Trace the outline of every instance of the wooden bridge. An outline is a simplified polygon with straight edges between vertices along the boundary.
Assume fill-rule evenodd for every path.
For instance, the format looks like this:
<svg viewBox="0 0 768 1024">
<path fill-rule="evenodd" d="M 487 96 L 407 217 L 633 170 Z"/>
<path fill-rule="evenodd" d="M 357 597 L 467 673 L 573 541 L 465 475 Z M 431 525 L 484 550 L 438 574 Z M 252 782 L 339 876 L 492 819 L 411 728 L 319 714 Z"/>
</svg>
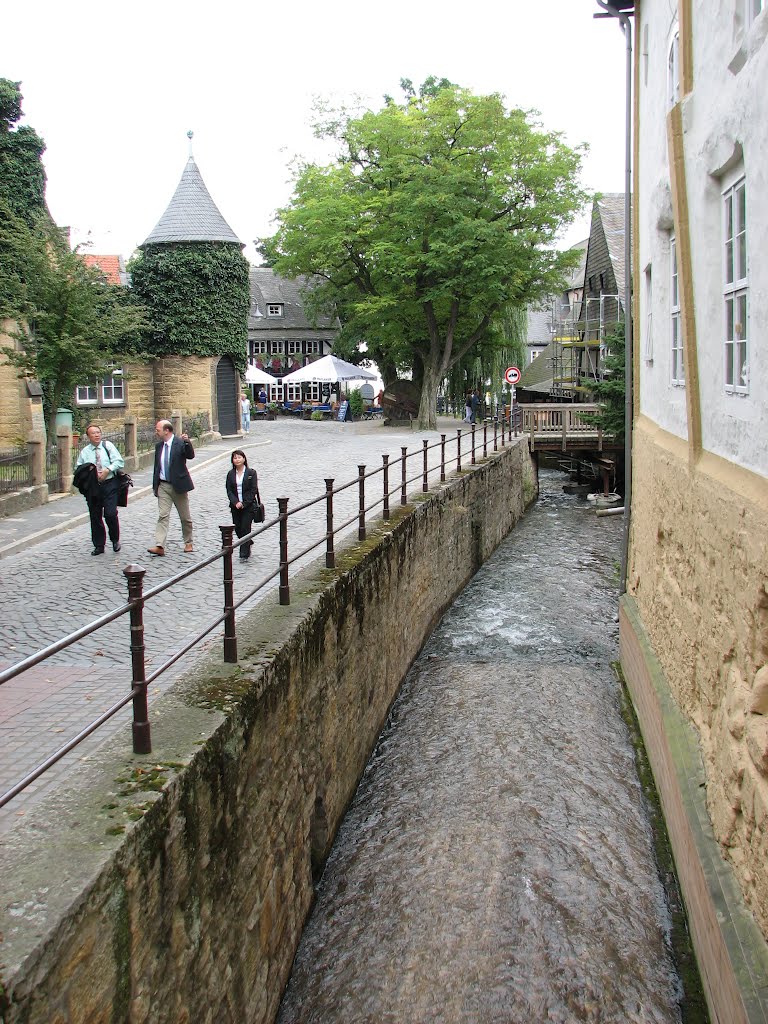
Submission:
<svg viewBox="0 0 768 1024">
<path fill-rule="evenodd" d="M 585 420 L 585 416 L 593 416 L 601 410 L 598 404 L 565 404 L 543 403 L 539 404 L 524 404 L 517 406 L 514 426 L 517 434 L 521 433 L 529 437 L 530 451 L 561 451 L 590 450 L 599 452 L 620 450 L 624 445 L 617 444 L 613 436 L 606 434 L 593 423 Z"/>
</svg>

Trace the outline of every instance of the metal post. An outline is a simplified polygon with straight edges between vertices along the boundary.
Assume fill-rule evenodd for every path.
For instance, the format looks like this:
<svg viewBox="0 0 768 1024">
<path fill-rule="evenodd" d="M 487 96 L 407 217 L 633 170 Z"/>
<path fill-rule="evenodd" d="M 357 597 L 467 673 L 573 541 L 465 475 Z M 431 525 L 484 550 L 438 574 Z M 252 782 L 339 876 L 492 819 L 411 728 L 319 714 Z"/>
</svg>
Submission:
<svg viewBox="0 0 768 1024">
<path fill-rule="evenodd" d="M 128 601 L 132 603 L 130 613 L 132 680 L 132 688 L 136 691 L 133 698 L 133 717 L 132 730 L 133 752 L 139 754 L 151 753 L 151 739 L 148 715 L 147 688 L 145 670 L 145 657 L 143 611 L 144 606 L 143 593 L 143 578 L 147 571 L 139 565 L 131 564 L 123 570 L 128 586 Z"/>
<path fill-rule="evenodd" d="M 359 487 L 359 503 L 358 526 L 358 540 L 363 542 L 366 538 L 365 509 L 365 465 L 358 465 Z"/>
<path fill-rule="evenodd" d="M 326 568 L 335 568 L 334 534 L 333 533 L 333 478 L 325 478 L 326 490 Z"/>
<path fill-rule="evenodd" d="M 494 452 L 498 451 L 498 421 L 495 417 L 493 425 L 494 427 L 493 436 L 493 450 Z"/>
<path fill-rule="evenodd" d="M 473 423 L 471 426 L 471 464 L 474 465 L 476 464 L 475 452 L 476 434 L 476 424 Z"/>
<path fill-rule="evenodd" d="M 457 428 L 457 473 L 461 473 L 461 436 L 462 432 L 461 428 Z"/>
<path fill-rule="evenodd" d="M 446 480 L 445 463 L 446 434 L 441 434 L 441 456 L 440 477 L 440 481 L 443 482 Z"/>
<path fill-rule="evenodd" d="M 224 663 L 237 663 L 237 644 L 235 623 L 233 570 L 232 548 L 234 525 L 223 525 L 219 527 L 221 534 L 223 554 L 222 562 L 223 567 L 224 607 Z"/>
<path fill-rule="evenodd" d="M 503 449 L 506 445 L 505 436 L 505 432 L 506 418 L 502 409 L 501 424 L 501 445 Z"/>
<path fill-rule="evenodd" d="M 279 595 L 279 605 L 290 605 L 290 594 L 288 574 L 288 532 L 287 519 L 288 497 L 277 498 L 279 513 L 279 564 L 280 572 Z"/>
<path fill-rule="evenodd" d="M 486 419 L 483 424 L 483 459 L 487 458 L 487 430 L 488 424 Z"/>
<path fill-rule="evenodd" d="M 428 492 L 429 488 L 428 481 L 428 440 L 424 439 L 422 443 L 423 445 L 423 469 L 422 488 L 422 492 Z"/>
<path fill-rule="evenodd" d="M 401 447 L 401 497 L 400 502 L 404 507 L 407 503 L 407 466 L 406 462 L 407 458 L 407 447 Z"/>
<path fill-rule="evenodd" d="M 387 522 L 390 518 L 389 495 L 389 458 L 388 454 L 382 454 L 383 466 L 383 519 Z"/>
</svg>

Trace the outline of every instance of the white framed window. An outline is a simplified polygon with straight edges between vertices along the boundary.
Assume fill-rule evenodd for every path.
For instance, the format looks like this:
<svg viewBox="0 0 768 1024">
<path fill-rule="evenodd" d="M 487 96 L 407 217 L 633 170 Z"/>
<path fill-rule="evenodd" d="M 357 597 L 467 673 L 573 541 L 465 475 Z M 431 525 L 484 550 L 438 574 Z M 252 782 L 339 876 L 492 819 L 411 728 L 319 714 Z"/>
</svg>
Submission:
<svg viewBox="0 0 768 1024">
<path fill-rule="evenodd" d="M 321 388 L 320 384 L 314 382 L 305 385 L 305 394 L 306 400 L 314 402 L 320 402 L 321 396 Z"/>
<path fill-rule="evenodd" d="M 282 341 L 271 341 L 269 344 L 269 350 L 271 354 L 282 354 L 284 349 L 284 345 Z"/>
<path fill-rule="evenodd" d="M 267 354 L 268 350 L 268 341 L 254 341 L 252 344 L 252 351 L 254 355 L 259 354 Z"/>
<path fill-rule="evenodd" d="M 283 303 L 268 303 L 266 307 L 267 311 L 267 317 L 283 317 Z"/>
<path fill-rule="evenodd" d="M 302 354 L 302 342 L 293 340 L 294 341 L 288 341 L 287 346 L 287 350 L 288 354 Z"/>
<path fill-rule="evenodd" d="M 317 340 L 309 340 L 304 343 L 305 345 L 305 350 L 306 354 L 317 354 L 321 353 L 321 342 Z"/>
<path fill-rule="evenodd" d="M 115 367 L 110 375 L 105 376 L 101 382 L 101 400 L 103 404 L 122 404 L 124 401 L 124 386 L 123 371 L 121 367 Z"/>
<path fill-rule="evenodd" d="M 646 331 L 644 349 L 644 358 L 649 363 L 653 362 L 653 326 L 652 321 L 653 299 L 652 274 L 652 265 L 648 264 L 645 270 L 644 278 L 645 282 L 645 298 L 646 308 L 645 327 Z"/>
<path fill-rule="evenodd" d="M 726 393 L 748 393 L 748 279 L 746 225 L 746 196 L 745 177 L 741 178 L 723 191 L 724 284 L 724 381 Z"/>
<path fill-rule="evenodd" d="M 286 402 L 297 402 L 302 401 L 302 385 L 299 383 L 291 383 L 285 385 Z"/>
<path fill-rule="evenodd" d="M 680 75 L 679 52 L 679 31 L 675 28 L 668 53 L 668 104 L 670 108 L 680 101 Z"/>
<path fill-rule="evenodd" d="M 671 331 L 671 381 L 673 385 L 682 387 L 685 383 L 684 350 L 683 352 L 679 281 L 676 242 L 675 235 L 670 237 L 670 309 Z"/>
<path fill-rule="evenodd" d="M 95 382 L 91 384 L 79 385 L 76 389 L 76 403 L 79 405 L 93 405 L 97 404 L 98 398 L 98 389 Z"/>
<path fill-rule="evenodd" d="M 270 402 L 274 402 L 283 403 L 284 387 L 281 380 L 268 386 L 269 389 L 268 396 Z"/>
</svg>

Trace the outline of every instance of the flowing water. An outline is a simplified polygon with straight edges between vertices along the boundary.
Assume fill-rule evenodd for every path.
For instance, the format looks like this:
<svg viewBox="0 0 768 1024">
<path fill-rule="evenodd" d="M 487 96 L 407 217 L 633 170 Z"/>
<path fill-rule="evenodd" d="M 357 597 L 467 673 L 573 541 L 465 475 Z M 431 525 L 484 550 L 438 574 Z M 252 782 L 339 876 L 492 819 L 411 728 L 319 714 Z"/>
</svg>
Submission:
<svg viewBox="0 0 768 1024">
<path fill-rule="evenodd" d="M 465 589 L 433 633 L 409 675 L 340 830 L 317 893 L 278 1019 L 281 1024 L 403 1024 L 601 1022 L 679 1022 L 680 985 L 667 946 L 669 918 L 652 851 L 652 838 L 611 662 L 617 658 L 617 565 L 620 555 L 621 517 L 598 518 L 584 499 L 562 493 L 563 474 L 542 470 L 540 500 Z"/>
</svg>

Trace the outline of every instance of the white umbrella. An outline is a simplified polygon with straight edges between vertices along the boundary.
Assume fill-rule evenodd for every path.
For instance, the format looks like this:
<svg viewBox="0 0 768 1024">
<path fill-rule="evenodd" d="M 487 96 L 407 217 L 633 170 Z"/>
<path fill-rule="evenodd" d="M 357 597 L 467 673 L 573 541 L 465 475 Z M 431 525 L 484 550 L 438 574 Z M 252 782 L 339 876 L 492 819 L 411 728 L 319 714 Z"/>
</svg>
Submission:
<svg viewBox="0 0 768 1024">
<path fill-rule="evenodd" d="M 249 364 L 245 373 L 244 378 L 247 383 L 262 383 L 264 384 L 275 383 L 275 377 L 260 369 L 254 365 Z"/>
<path fill-rule="evenodd" d="M 359 366 L 351 364 L 332 355 L 328 355 L 309 363 L 305 366 L 286 375 L 282 379 L 284 383 L 299 383 L 304 382 L 333 383 L 356 380 L 376 380 L 377 376 Z"/>
</svg>

